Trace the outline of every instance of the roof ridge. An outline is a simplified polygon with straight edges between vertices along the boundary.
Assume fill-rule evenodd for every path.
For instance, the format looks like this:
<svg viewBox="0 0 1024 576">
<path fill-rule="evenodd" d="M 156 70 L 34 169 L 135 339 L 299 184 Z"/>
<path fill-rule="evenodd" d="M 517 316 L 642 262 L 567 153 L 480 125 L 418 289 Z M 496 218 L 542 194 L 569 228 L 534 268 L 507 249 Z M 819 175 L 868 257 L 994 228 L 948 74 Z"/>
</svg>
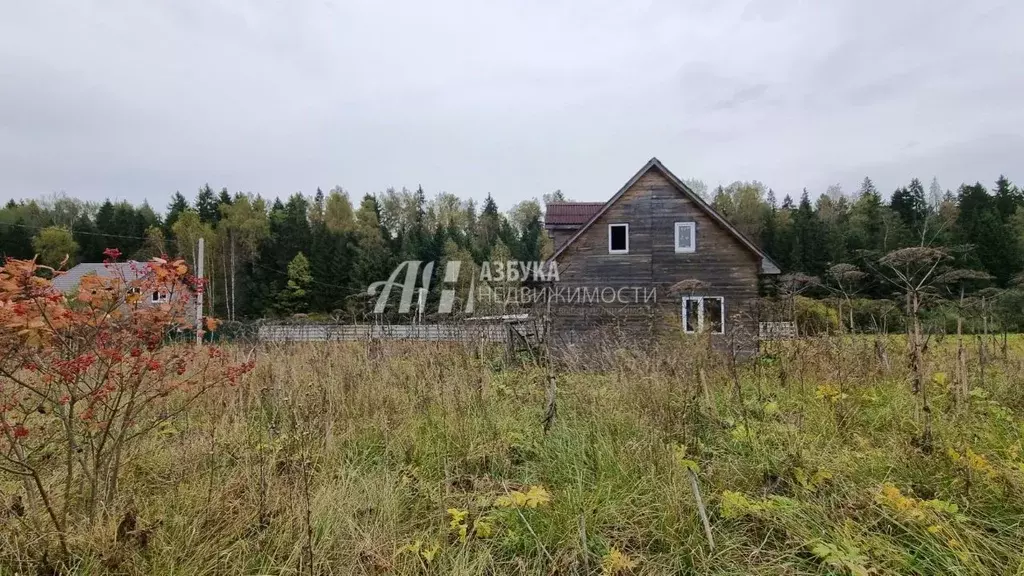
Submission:
<svg viewBox="0 0 1024 576">
<path fill-rule="evenodd" d="M 652 157 L 619 191 L 604 203 L 602 207 L 577 230 L 575 234 L 560 246 L 549 259 L 554 260 L 560 256 L 580 237 L 630 188 L 644 175 L 656 167 L 669 181 L 673 185 L 693 202 L 698 208 L 702 210 L 721 225 L 748 249 L 761 258 L 760 268 L 763 273 L 778 274 L 779 270 L 778 266 L 766 252 L 737 229 L 723 216 L 670 171 L 656 157 Z"/>
</svg>

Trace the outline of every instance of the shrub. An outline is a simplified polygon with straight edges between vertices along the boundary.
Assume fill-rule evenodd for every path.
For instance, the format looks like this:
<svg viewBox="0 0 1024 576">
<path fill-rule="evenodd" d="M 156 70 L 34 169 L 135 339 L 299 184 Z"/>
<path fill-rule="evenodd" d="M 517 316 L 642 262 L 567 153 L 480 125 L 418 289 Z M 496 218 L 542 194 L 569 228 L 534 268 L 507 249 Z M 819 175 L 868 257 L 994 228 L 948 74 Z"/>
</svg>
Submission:
<svg viewBox="0 0 1024 576">
<path fill-rule="evenodd" d="M 233 382 L 253 364 L 228 362 L 218 348 L 168 344 L 167 335 L 187 320 L 194 292 L 202 289 L 182 261 L 156 259 L 127 271 L 112 267 L 110 276 L 89 275 L 82 279 L 76 293 L 64 295 L 39 273 L 44 270 L 56 277 L 62 273 L 30 261 L 9 259 L 0 270 L 0 420 L 0 470 L 21 478 L 30 497 L 37 497 L 55 527 L 64 553 L 68 553 L 64 535 L 71 514 L 94 519 L 97 511 L 112 503 L 117 493 L 118 476 L 129 455 L 127 447 L 194 402 L 209 389 Z M 164 302 L 150 305 L 148 295 L 158 291 L 169 296 Z M 117 251 L 108 251 L 111 258 L 118 257 Z"/>
<path fill-rule="evenodd" d="M 796 296 L 795 302 L 796 318 L 801 334 L 814 335 L 830 332 L 834 333 L 838 331 L 839 324 L 837 310 L 829 307 L 825 301 L 800 296 Z"/>
</svg>

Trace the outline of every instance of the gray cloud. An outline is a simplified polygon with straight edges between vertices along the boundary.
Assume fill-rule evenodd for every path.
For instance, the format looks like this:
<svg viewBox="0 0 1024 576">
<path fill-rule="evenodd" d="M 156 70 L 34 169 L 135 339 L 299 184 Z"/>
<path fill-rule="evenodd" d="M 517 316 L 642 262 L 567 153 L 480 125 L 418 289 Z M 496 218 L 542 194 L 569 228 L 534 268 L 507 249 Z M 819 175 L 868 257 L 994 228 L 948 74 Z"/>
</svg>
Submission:
<svg viewBox="0 0 1024 576">
<path fill-rule="evenodd" d="M 952 187 L 964 180 L 990 182 L 1001 172 L 1024 182 L 1019 134 L 1024 133 L 1024 77 L 1015 73 L 1024 59 L 1024 40 L 1017 29 L 1024 16 L 1024 5 L 1015 1 L 925 2 L 762 0 L 614 2 L 610 0 L 379 2 L 188 0 L 146 2 L 37 0 L 6 6 L 0 30 L 0 197 L 36 196 L 59 190 L 91 200 L 111 196 L 163 206 L 174 189 L 190 195 L 204 182 L 271 196 L 341 184 L 356 195 L 403 184 L 479 198 L 491 191 L 503 206 L 559 188 L 576 199 L 603 200 L 654 154 L 682 176 L 703 178 L 711 185 L 757 178 L 783 194 L 807 186 L 817 193 L 835 181 L 852 190 L 867 173 L 886 191 L 916 176 Z"/>
</svg>

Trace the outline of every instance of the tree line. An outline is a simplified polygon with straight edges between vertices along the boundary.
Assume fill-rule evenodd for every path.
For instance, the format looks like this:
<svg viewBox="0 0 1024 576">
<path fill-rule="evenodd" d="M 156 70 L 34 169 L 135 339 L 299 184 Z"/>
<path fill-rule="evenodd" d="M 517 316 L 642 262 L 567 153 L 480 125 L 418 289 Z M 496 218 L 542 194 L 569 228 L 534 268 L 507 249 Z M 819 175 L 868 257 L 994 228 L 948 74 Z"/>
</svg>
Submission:
<svg viewBox="0 0 1024 576">
<path fill-rule="evenodd" d="M 479 207 L 473 199 L 465 200 L 444 192 L 428 200 L 423 188 L 392 190 L 366 195 L 355 206 L 346 191 L 339 187 L 309 196 L 299 193 L 269 201 L 257 194 L 218 192 L 204 184 L 191 202 L 180 192 L 175 193 L 162 216 L 146 203 L 137 206 L 125 201 L 86 202 L 60 194 L 40 200 L 9 201 L 0 211 L 0 255 L 22 259 L 37 257 L 43 265 L 68 268 L 79 262 L 103 262 L 105 249 L 115 247 L 128 259 L 141 260 L 168 254 L 182 257 L 195 268 L 199 238 L 205 242 L 204 274 L 207 284 L 205 301 L 211 315 L 233 319 L 313 313 L 359 316 L 366 310 L 366 289 L 371 283 L 388 278 L 395 267 L 405 260 L 437 261 L 536 260 L 551 252 L 550 242 L 543 230 L 541 201 L 527 200 L 502 213 L 490 194 Z"/>
<path fill-rule="evenodd" d="M 552 254 L 551 240 L 543 230 L 543 204 L 567 199 L 560 191 L 520 203 L 503 213 L 489 194 L 481 205 L 445 192 L 428 199 L 424 190 L 393 189 L 363 196 L 356 205 L 340 186 L 308 196 L 298 193 L 271 202 L 256 194 L 219 192 L 205 184 L 192 201 L 177 191 L 161 215 L 146 203 L 80 201 L 62 194 L 39 200 L 9 201 L 0 211 L 0 252 L 7 257 L 38 259 L 49 266 L 102 261 L 105 248 L 116 247 L 129 258 L 142 259 L 165 254 L 179 255 L 195 266 L 198 238 L 204 238 L 208 304 L 212 315 L 232 319 L 312 313 L 359 314 L 366 309 L 366 287 L 385 278 L 404 260 L 436 261 L 538 260 Z M 786 193 L 779 202 L 776 192 L 759 182 L 738 182 L 710 190 L 699 180 L 686 181 L 747 236 L 758 243 L 787 271 L 823 280 L 807 294 L 827 295 L 825 280 L 839 263 L 867 270 L 884 254 L 909 246 L 943 246 L 956 253 L 956 266 L 990 277 L 993 287 L 1012 287 L 1024 268 L 1024 191 L 1001 175 L 990 190 L 980 183 L 960 185 L 955 191 L 942 188 L 934 178 L 927 188 L 916 178 L 885 197 L 867 177 L 856 192 L 831 186 L 813 201 L 805 188 L 797 199 Z M 892 288 L 868 274 L 856 289 L 859 297 L 879 299 L 892 297 Z"/>
<path fill-rule="evenodd" d="M 839 186 L 831 186 L 813 202 L 805 188 L 797 201 L 788 194 L 779 202 L 774 191 L 757 182 L 737 183 L 716 189 L 711 204 L 750 238 L 757 240 L 785 271 L 798 272 L 820 277 L 834 264 L 853 263 L 908 246 L 943 246 L 965 250 L 963 265 L 990 273 L 998 286 L 1006 287 L 1024 267 L 1024 210 L 1024 192 L 1003 176 L 999 176 L 991 193 L 982 183 L 963 184 L 955 191 L 943 189 L 934 178 L 928 188 L 917 178 L 893 191 L 887 201 L 868 177 L 856 192 L 847 195 Z"/>
</svg>

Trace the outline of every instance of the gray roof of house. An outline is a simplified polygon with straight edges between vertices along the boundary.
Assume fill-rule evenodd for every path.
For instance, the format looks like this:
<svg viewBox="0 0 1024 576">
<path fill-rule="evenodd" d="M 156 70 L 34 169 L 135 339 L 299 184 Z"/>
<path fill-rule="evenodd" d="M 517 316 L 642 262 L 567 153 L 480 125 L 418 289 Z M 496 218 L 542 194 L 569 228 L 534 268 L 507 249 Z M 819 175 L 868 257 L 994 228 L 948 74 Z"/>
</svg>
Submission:
<svg viewBox="0 0 1024 576">
<path fill-rule="evenodd" d="M 63 274 L 56 277 L 53 281 L 53 286 L 64 293 L 74 290 L 79 284 L 83 277 L 90 274 L 95 274 L 102 277 L 122 277 L 128 279 L 137 279 L 146 269 L 146 264 L 141 262 L 129 261 L 128 262 L 104 263 L 82 263 L 75 266 Z"/>
</svg>

